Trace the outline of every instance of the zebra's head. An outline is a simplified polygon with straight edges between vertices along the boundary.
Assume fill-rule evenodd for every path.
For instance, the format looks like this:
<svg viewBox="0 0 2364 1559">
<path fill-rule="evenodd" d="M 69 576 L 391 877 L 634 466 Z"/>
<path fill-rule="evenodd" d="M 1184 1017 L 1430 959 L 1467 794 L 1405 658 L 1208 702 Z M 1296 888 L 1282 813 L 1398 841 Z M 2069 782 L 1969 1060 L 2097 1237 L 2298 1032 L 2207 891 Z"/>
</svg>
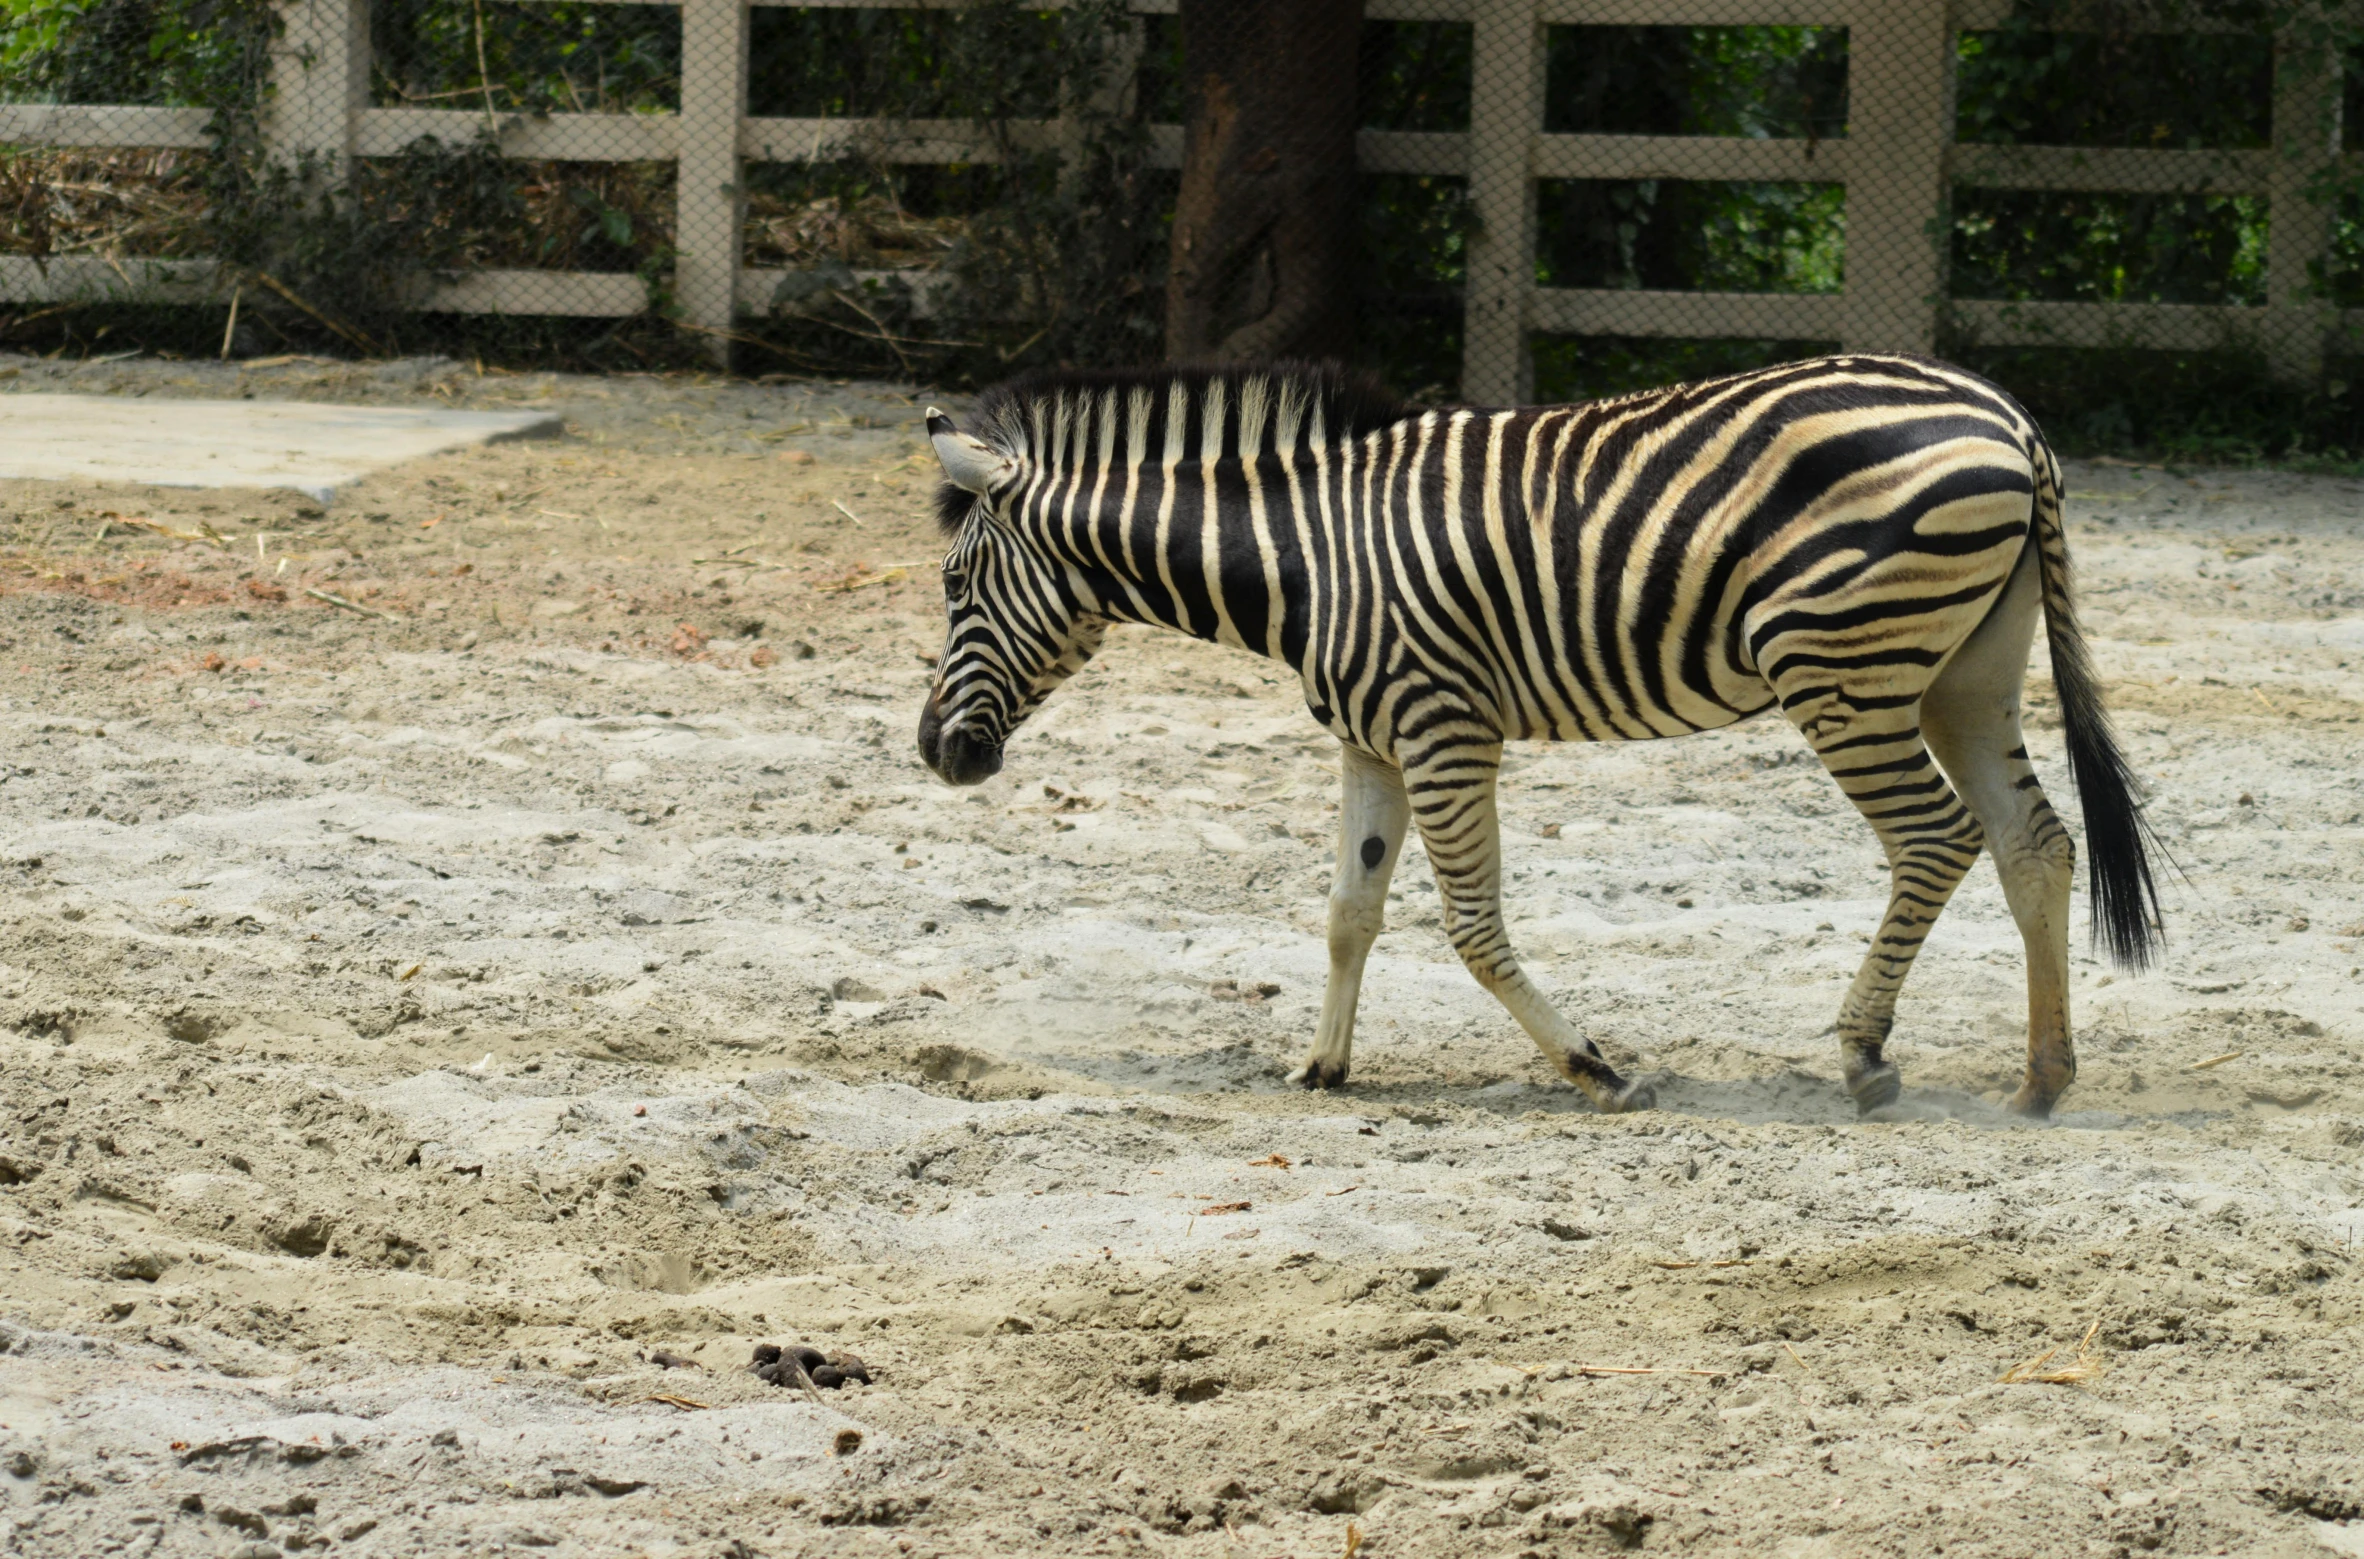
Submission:
<svg viewBox="0 0 2364 1559">
<path fill-rule="evenodd" d="M 952 785 L 975 785 L 1000 771 L 1006 739 L 1054 690 L 1088 661 L 1100 645 L 1106 622 L 1083 605 L 1064 566 L 1041 553 L 1010 520 L 1010 505 L 1022 482 L 1020 461 L 955 428 L 949 418 L 930 407 L 926 423 L 947 480 L 939 496 L 939 517 L 954 542 L 942 565 L 948 623 L 945 647 L 918 729 L 919 752 L 932 771 Z"/>
</svg>

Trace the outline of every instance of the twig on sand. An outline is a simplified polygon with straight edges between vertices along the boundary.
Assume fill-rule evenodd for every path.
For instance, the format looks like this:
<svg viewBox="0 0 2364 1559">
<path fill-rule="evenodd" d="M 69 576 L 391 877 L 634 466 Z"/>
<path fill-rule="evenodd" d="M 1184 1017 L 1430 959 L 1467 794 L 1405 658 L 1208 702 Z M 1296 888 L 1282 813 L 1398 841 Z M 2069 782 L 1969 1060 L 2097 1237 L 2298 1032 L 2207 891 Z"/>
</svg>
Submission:
<svg viewBox="0 0 2364 1559">
<path fill-rule="evenodd" d="M 894 584 L 906 576 L 906 569 L 902 567 L 890 567 L 880 572 L 816 584 L 814 588 L 821 591 L 843 593 L 876 585 Z"/>
<path fill-rule="evenodd" d="M 2091 1351 L 2100 1323 L 2097 1317 L 2077 1346 L 2074 1358 L 2065 1364 L 2048 1369 L 2043 1367 L 2060 1351 L 2057 1346 L 2008 1369 L 1998 1380 L 2004 1384 L 2081 1384 L 2099 1376 L 2106 1367 Z"/>
<path fill-rule="evenodd" d="M 815 1405 L 824 1407 L 828 1405 L 821 1396 L 819 1390 L 801 1363 L 793 1353 L 783 1351 L 783 1359 L 794 1371 L 799 1385 Z"/>
<path fill-rule="evenodd" d="M 2204 1059 L 2192 1064 L 2191 1070 L 2204 1070 L 2211 1069 L 2244 1056 L 2246 1051 L 2234 1051 Z"/>
<path fill-rule="evenodd" d="M 841 501 L 832 500 L 832 505 L 859 529 L 864 524 L 855 513 Z"/>
<path fill-rule="evenodd" d="M 370 355 L 382 355 L 377 345 L 369 336 L 323 312 L 306 301 L 286 285 L 266 272 L 256 272 L 255 279 L 336 335 L 340 336 Z"/>
<path fill-rule="evenodd" d="M 709 1409 L 710 1405 L 687 1397 L 669 1394 L 653 1394 L 643 1399 L 646 1401 L 664 1403 L 685 1411 Z"/>
<path fill-rule="evenodd" d="M 123 526 L 147 530 L 166 539 L 189 542 L 201 542 L 219 547 L 224 545 L 223 539 L 208 526 L 196 531 L 184 530 L 147 517 L 125 516 L 109 512 L 104 516 L 106 525 Z M 104 536 L 105 525 L 99 535 Z"/>
<path fill-rule="evenodd" d="M 393 614 L 359 604 L 337 594 L 312 587 L 305 587 L 305 594 L 328 604 L 366 616 L 388 621 L 399 621 Z"/>
<path fill-rule="evenodd" d="M 1802 1371 L 1810 1375 L 1814 1373 L 1792 1345 L 1786 1339 L 1782 1345 Z"/>
<path fill-rule="evenodd" d="M 1642 1376 L 1668 1374 L 1712 1378 L 1720 1377 L 1730 1373 L 1726 1371 L 1680 1367 L 1628 1367 L 1602 1366 L 1582 1363 L 1577 1366 L 1578 1374 L 1588 1376 Z"/>
</svg>

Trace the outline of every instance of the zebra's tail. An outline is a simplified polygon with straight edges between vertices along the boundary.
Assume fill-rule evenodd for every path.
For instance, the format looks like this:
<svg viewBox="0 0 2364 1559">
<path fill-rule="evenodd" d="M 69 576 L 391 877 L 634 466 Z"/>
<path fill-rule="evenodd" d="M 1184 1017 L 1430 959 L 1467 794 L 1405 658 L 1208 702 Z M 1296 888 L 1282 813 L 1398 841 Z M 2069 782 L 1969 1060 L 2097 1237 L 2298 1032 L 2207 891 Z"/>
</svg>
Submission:
<svg viewBox="0 0 2364 1559">
<path fill-rule="evenodd" d="M 2143 811 L 2140 785 L 2115 736 L 2075 609 L 2062 515 L 2061 474 L 2050 447 L 2038 434 L 2031 447 L 2035 481 L 2034 539 L 2038 547 L 2048 644 L 2070 762 L 2085 821 L 2093 935 L 2120 968 L 2147 968 L 2164 943 L 2159 901 L 2148 854 L 2152 846 L 2165 853 Z"/>
</svg>

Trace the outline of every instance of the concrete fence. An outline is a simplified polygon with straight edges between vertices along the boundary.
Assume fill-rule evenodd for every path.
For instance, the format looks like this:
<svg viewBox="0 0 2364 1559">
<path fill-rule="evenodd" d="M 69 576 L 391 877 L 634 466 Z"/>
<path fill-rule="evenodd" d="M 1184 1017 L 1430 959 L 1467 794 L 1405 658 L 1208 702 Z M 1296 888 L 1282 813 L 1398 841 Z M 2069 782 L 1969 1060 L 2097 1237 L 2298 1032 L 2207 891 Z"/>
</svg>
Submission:
<svg viewBox="0 0 2364 1559">
<path fill-rule="evenodd" d="M 1468 251 L 1463 395 L 1479 402 L 1521 398 L 1534 334 L 1834 341 L 1851 350 L 1930 350 L 1943 326 L 1983 344 L 2259 349 L 2289 378 L 2318 374 L 2326 349 L 2364 320 L 2322 302 L 2312 273 L 2329 254 L 2331 213 L 2301 192 L 2340 157 L 2337 93 L 2312 54 L 2286 47 L 2276 70 L 2271 148 L 2220 152 L 1956 144 L 1953 84 L 1958 32 L 2003 26 L 2011 0 L 1368 0 L 1372 19 L 1465 22 L 1473 27 L 1472 114 L 1467 132 L 1362 131 L 1362 170 L 1465 177 L 1476 226 Z M 681 10 L 683 68 L 678 112 L 492 117 L 502 151 L 517 158 L 584 162 L 669 161 L 678 165 L 674 292 L 683 325 L 710 333 L 719 356 L 737 319 L 766 311 L 785 273 L 744 264 L 740 183 L 748 164 L 826 161 L 855 144 L 905 163 L 977 161 L 992 155 L 985 139 L 963 122 L 900 126 L 883 138 L 870 121 L 753 117 L 746 112 L 750 0 L 672 0 Z M 1953 187 L 2266 196 L 2271 214 L 2263 305 L 1973 301 L 1946 297 L 1947 209 Z M 1556 179 L 1801 181 L 1845 186 L 1845 264 L 1841 290 L 1820 294 L 1550 288 L 1536 284 L 1536 182 Z M 1845 138 L 1823 140 L 1545 133 L 1545 28 L 1608 25 L 1846 27 L 1850 115 Z M 366 0 L 291 0 L 277 49 L 267 131 L 275 150 L 347 159 L 391 155 L 422 135 L 464 143 L 489 125 L 485 111 L 370 106 Z M 219 301 L 209 262 L 75 256 L 47 261 L 0 256 L 0 300 Z M 444 279 L 418 298 L 422 310 L 620 317 L 646 308 L 644 286 L 630 274 L 499 269 Z M 203 147 L 206 110 L 112 106 L 0 105 L 0 143 L 82 147 Z M 1181 165 L 1181 127 L 1157 126 L 1151 144 L 1157 165 Z M 1136 0 L 1139 13 L 1172 12 L 1175 0 Z M 1063 127 L 1048 121 L 1020 133 L 1057 138 Z M 803 9 L 837 8 L 841 0 L 798 0 Z"/>
</svg>

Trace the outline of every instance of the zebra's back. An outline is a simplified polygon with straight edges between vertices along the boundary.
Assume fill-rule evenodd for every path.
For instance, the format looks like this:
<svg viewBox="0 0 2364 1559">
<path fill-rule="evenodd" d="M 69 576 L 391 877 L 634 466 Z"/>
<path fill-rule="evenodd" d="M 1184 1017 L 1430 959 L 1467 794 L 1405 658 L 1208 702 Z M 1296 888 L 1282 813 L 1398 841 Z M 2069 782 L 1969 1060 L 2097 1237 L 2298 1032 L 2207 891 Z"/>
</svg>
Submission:
<svg viewBox="0 0 2364 1559">
<path fill-rule="evenodd" d="M 1857 356 L 1820 359 L 1573 407 L 1432 411 L 1370 438 L 1374 462 L 1390 469 L 1382 576 L 1393 580 L 1388 624 L 1410 654 L 1491 705 L 1505 737 L 1632 740 L 1720 727 L 1815 688 L 1875 700 L 1886 671 L 1929 667 L 1989 606 L 2021 554 L 2037 482 L 2052 480 L 2050 455 L 2030 420 L 2004 392 L 1960 370 L 1920 359 Z"/>
</svg>

